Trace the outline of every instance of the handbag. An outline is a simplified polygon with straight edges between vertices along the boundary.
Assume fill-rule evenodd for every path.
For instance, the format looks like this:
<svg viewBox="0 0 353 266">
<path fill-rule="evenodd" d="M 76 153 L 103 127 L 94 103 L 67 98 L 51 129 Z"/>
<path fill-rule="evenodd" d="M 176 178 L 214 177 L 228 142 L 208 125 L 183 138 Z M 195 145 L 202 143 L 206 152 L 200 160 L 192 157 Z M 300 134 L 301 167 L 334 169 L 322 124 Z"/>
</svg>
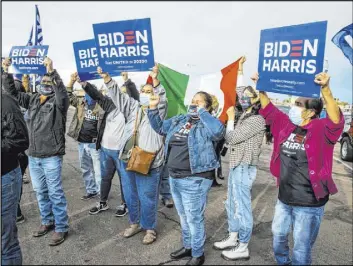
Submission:
<svg viewBox="0 0 353 266">
<path fill-rule="evenodd" d="M 139 173 L 145 175 L 147 175 L 149 172 L 153 162 L 156 156 L 160 150 L 156 152 L 149 152 L 142 149 L 136 145 L 136 139 L 138 127 L 142 120 L 143 114 L 142 116 L 143 111 L 142 110 L 141 117 L 139 120 L 138 117 L 139 109 L 138 109 L 135 123 L 135 127 L 133 135 L 133 144 L 132 148 L 129 152 L 128 158 L 129 157 L 126 169 L 127 171 L 131 171 Z"/>
</svg>

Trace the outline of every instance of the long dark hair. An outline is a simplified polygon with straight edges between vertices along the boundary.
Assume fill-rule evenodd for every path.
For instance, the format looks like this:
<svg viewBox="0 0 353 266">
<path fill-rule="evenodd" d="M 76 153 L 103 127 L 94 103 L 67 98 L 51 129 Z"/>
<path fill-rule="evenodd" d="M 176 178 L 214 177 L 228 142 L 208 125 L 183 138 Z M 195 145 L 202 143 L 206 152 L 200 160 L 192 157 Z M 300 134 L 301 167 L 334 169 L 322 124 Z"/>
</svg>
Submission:
<svg viewBox="0 0 353 266">
<path fill-rule="evenodd" d="M 259 99 L 258 101 L 252 104 L 252 108 L 250 112 L 244 116 L 244 120 L 245 119 L 249 117 L 254 115 L 258 115 L 261 108 L 261 104 Z M 247 86 L 243 91 L 247 90 L 252 93 L 255 98 L 258 97 L 258 96 L 255 90 L 251 86 Z"/>
</svg>

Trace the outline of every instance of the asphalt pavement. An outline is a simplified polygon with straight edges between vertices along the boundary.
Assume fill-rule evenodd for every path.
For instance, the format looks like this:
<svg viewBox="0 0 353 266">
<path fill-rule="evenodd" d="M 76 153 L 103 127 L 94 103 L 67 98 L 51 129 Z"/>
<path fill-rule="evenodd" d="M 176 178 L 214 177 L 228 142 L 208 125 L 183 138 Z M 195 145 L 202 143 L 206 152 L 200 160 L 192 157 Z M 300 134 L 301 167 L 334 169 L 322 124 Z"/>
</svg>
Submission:
<svg viewBox="0 0 353 266">
<path fill-rule="evenodd" d="M 87 211 L 96 204 L 97 199 L 86 201 L 79 200 L 85 193 L 84 185 L 79 166 L 77 143 L 67 136 L 67 141 L 62 174 L 63 185 L 68 204 L 68 211 L 70 219 L 70 227 L 68 239 L 60 246 L 52 247 L 48 245 L 52 232 L 41 238 L 32 238 L 32 232 L 40 226 L 40 217 L 36 197 L 31 184 L 24 184 L 21 205 L 26 221 L 18 226 L 24 265 L 155 265 L 184 265 L 186 261 L 170 261 L 169 254 L 181 247 L 181 233 L 178 216 L 175 209 L 167 209 L 161 203 L 158 212 L 158 240 L 150 246 L 142 245 L 143 232 L 129 239 L 124 239 L 121 235 L 124 229 L 128 227 L 128 216 L 119 218 L 114 216 L 116 207 L 120 201 L 119 181 L 115 175 L 108 202 L 110 209 L 97 215 L 90 215 Z M 220 252 L 212 248 L 213 242 L 223 238 L 227 233 L 227 222 L 224 204 L 227 191 L 227 177 L 224 181 L 218 180 L 223 185 L 211 189 L 206 210 L 206 239 L 205 252 L 206 260 L 205 265 L 268 265 L 275 264 L 272 248 L 272 241 L 271 224 L 278 192 L 276 187 L 275 180 L 270 173 L 269 166 L 272 149 L 271 145 L 264 144 L 260 158 L 257 177 L 252 190 L 252 202 L 254 221 L 253 235 L 249 247 L 251 257 L 249 261 L 241 262 L 231 262 L 223 260 Z M 331 196 L 325 208 L 325 214 L 313 252 L 313 264 L 326 265 L 352 265 L 352 163 L 339 162 L 339 143 L 335 148 L 335 159 L 333 169 L 333 176 L 339 191 L 336 195 Z M 228 159 L 224 158 L 223 162 L 224 175 L 228 175 Z M 69 108 L 68 125 L 73 115 L 73 109 Z M 292 248 L 292 239 L 289 244 Z"/>
</svg>

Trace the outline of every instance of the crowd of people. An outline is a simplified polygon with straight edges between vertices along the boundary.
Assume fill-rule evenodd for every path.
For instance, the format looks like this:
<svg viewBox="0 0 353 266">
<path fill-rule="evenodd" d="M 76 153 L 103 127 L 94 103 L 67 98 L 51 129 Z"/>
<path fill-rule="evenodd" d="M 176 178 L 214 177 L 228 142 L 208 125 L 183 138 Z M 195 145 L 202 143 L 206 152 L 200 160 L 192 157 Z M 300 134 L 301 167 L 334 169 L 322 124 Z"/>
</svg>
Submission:
<svg viewBox="0 0 353 266">
<path fill-rule="evenodd" d="M 125 72 L 121 73 L 125 83 L 119 87 L 116 81 L 99 66 L 97 70 L 105 85 L 105 90 L 99 90 L 94 84 L 80 79 L 78 73 L 72 73 L 69 83 L 65 86 L 51 59 L 47 57 L 44 61 L 47 72 L 33 94 L 28 88 L 28 76 L 22 77 L 22 81 L 7 72 L 12 61 L 7 57 L 2 63 L 2 125 L 1 129 L 2 221 L 2 265 L 22 265 L 22 255 L 17 233 L 17 223 L 25 221 L 20 206 L 22 190 L 22 180 L 28 164 L 31 181 L 37 198 L 41 221 L 39 228 L 33 233 L 33 237 L 41 237 L 54 230 L 49 245 L 56 246 L 64 242 L 70 232 L 66 198 L 62 183 L 62 166 L 65 153 L 65 134 L 77 141 L 80 166 L 86 193 L 80 199 L 87 200 L 98 198 L 99 202 L 89 210 L 89 214 L 96 215 L 109 209 L 108 200 L 113 178 L 116 172 L 120 182 L 121 204 L 117 207 L 116 216 L 129 216 L 129 225 L 122 234 L 126 239 L 143 231 L 145 235 L 141 244 L 149 245 L 157 240 L 157 208 L 160 195 L 164 205 L 170 208 L 175 207 L 179 216 L 182 232 L 182 247 L 169 255 L 176 260 L 188 257 L 187 265 L 202 265 L 205 260 L 204 248 L 206 236 L 205 216 L 208 194 L 212 186 L 216 184 L 216 176 L 222 179 L 221 158 L 229 152 L 229 169 L 227 198 L 225 202 L 228 224 L 228 235 L 223 239 L 214 243 L 214 249 L 222 251 L 221 256 L 227 260 L 250 259 L 249 244 L 252 234 L 253 222 L 251 200 L 252 186 L 256 178 L 261 147 L 265 136 L 267 145 L 273 143 L 273 152 L 270 165 L 271 174 L 276 177 L 279 190 L 272 227 L 274 256 L 278 264 L 308 265 L 312 262 L 311 254 L 329 195 L 338 192 L 332 177 L 333 148 L 343 129 L 343 116 L 332 95 L 329 85 L 330 76 L 326 73 L 317 74 L 313 82 L 320 85 L 323 99 L 297 98 L 288 115 L 281 112 L 270 100 L 265 92 L 256 90 L 256 84 L 260 77 L 256 73 L 252 78 L 253 86 L 244 85 L 243 68 L 246 58 L 242 57 L 239 63 L 236 104 L 227 110 L 228 119 L 225 126 L 217 117 L 218 103 L 214 96 L 202 91 L 196 92 L 186 113 L 167 119 L 168 102 L 165 89 L 158 79 L 158 65 L 149 73 L 149 81 L 138 89 Z M 68 130 L 65 130 L 69 105 L 76 109 Z M 73 89 L 77 82 L 86 94 L 82 97 L 76 95 Z M 292 255 L 289 250 L 288 237 L 293 230 L 294 245 Z M 327 117 L 319 119 L 325 100 Z"/>
</svg>

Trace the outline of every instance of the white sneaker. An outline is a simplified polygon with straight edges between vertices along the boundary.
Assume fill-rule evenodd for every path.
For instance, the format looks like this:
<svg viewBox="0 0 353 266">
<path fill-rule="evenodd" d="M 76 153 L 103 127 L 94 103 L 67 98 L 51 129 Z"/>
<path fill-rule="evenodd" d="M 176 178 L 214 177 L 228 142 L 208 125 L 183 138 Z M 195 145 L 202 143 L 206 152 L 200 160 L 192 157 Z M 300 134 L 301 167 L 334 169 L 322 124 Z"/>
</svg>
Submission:
<svg viewBox="0 0 353 266">
<path fill-rule="evenodd" d="M 227 251 L 223 251 L 221 256 L 226 260 L 232 260 L 230 261 L 241 260 L 248 260 L 250 259 L 248 247 L 248 243 L 239 243 L 239 245 L 231 250 Z"/>
<path fill-rule="evenodd" d="M 228 248 L 232 248 L 236 247 L 239 243 L 238 242 L 238 233 L 236 232 L 231 232 L 227 237 L 222 240 L 218 242 L 215 242 L 213 246 L 215 250 L 223 250 Z"/>
</svg>

